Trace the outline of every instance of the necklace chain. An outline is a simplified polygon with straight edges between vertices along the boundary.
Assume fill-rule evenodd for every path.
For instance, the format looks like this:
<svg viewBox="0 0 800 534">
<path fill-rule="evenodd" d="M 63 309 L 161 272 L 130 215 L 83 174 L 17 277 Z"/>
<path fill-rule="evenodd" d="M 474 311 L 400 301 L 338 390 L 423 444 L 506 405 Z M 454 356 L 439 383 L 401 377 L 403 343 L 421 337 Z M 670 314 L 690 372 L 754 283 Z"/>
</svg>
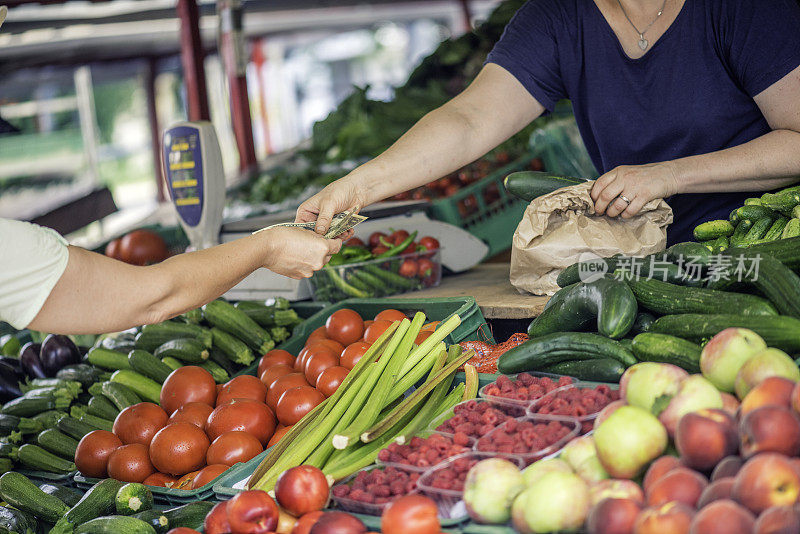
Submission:
<svg viewBox="0 0 800 534">
<path fill-rule="evenodd" d="M 640 48 L 645 49 L 649 43 L 645 38 L 644 40 L 644 34 L 649 30 L 662 14 L 666 5 L 667 0 L 663 0 L 663 3 L 656 16 L 644 29 L 640 31 L 632 21 L 625 10 L 621 2 L 621 0 L 617 0 L 619 6 L 625 17 L 636 32 L 640 36 L 639 44 Z"/>
</svg>

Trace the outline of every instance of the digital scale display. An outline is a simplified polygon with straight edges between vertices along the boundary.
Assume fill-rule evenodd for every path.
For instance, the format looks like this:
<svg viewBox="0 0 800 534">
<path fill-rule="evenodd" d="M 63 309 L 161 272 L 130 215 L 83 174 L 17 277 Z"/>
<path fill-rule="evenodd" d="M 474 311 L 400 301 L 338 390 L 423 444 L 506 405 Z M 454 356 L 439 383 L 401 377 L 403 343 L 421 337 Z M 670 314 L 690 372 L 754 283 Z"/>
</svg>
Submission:
<svg viewBox="0 0 800 534">
<path fill-rule="evenodd" d="M 166 164 L 167 178 L 172 200 L 179 214 L 186 223 L 191 226 L 198 225 L 202 216 L 203 202 L 203 171 L 202 154 L 199 129 L 188 126 L 174 127 L 165 137 L 163 150 Z"/>
</svg>

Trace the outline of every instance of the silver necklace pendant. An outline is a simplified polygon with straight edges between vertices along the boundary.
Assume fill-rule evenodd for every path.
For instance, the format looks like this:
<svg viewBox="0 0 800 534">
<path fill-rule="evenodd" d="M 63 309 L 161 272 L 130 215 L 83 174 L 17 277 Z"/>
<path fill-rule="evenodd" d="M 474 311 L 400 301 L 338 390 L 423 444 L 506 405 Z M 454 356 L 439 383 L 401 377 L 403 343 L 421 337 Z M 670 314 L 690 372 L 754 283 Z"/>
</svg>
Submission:
<svg viewBox="0 0 800 534">
<path fill-rule="evenodd" d="M 647 40 L 642 36 L 641 35 L 638 44 L 639 48 L 643 51 L 646 50 L 649 44 L 648 40 Z"/>
</svg>

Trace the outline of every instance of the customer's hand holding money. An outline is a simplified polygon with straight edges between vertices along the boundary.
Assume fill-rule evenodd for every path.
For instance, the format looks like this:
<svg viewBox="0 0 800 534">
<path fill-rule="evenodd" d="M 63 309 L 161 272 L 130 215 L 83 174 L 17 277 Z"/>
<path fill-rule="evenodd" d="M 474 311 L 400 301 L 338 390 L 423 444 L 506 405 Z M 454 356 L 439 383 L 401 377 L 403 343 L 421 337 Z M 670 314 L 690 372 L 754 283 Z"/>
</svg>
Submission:
<svg viewBox="0 0 800 534">
<path fill-rule="evenodd" d="M 367 217 L 359 215 L 353 211 L 336 214 L 332 219 L 332 221 L 327 231 L 325 232 L 324 237 L 329 239 L 336 238 L 346 239 L 352 236 L 352 230 L 354 227 L 367 219 Z M 256 232 L 278 227 L 283 227 L 302 228 L 315 231 L 318 225 L 318 222 L 296 222 L 292 223 L 281 223 L 267 227 Z"/>
<path fill-rule="evenodd" d="M 320 192 L 308 199 L 298 208 L 295 221 L 299 223 L 314 223 L 316 232 L 325 236 L 331 228 L 335 214 L 350 211 L 357 213 L 363 207 L 369 204 L 364 196 L 364 191 L 356 187 L 352 181 L 345 179 L 341 179 L 333 182 Z"/>
</svg>

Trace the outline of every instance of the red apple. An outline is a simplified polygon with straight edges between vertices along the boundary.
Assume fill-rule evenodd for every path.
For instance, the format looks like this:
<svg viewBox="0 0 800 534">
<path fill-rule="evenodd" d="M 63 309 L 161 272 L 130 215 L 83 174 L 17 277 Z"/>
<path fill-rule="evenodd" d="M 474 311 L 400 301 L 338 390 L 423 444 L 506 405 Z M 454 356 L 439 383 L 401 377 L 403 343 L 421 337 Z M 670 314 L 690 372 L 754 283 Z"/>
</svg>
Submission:
<svg viewBox="0 0 800 534">
<path fill-rule="evenodd" d="M 642 511 L 637 518 L 634 527 L 634 534 L 688 534 L 691 522 L 694 515 L 694 510 L 684 504 L 676 502 L 671 502 L 656 508 L 648 508 Z"/>
<path fill-rule="evenodd" d="M 771 506 L 791 505 L 796 502 L 800 493 L 800 478 L 786 456 L 775 453 L 761 453 L 748 460 L 741 468 L 735 479 L 732 496 L 737 501 L 757 515 Z"/>
<path fill-rule="evenodd" d="M 672 470 L 657 480 L 646 493 L 648 505 L 654 507 L 674 501 L 680 502 L 694 508 L 708 483 L 707 479 L 699 473 L 683 466 Z"/>
<path fill-rule="evenodd" d="M 642 485 L 645 493 L 649 493 L 649 488 L 660 478 L 673 469 L 681 467 L 680 461 L 676 456 L 666 455 L 658 458 L 651 463 L 645 474 Z"/>
<path fill-rule="evenodd" d="M 714 481 L 720 478 L 729 477 L 733 477 L 737 474 L 744 462 L 743 458 L 733 455 L 725 458 L 714 468 L 711 477 L 711 481 Z"/>
<path fill-rule="evenodd" d="M 585 526 L 587 534 L 631 534 L 637 517 L 642 509 L 641 503 L 629 499 L 607 498 L 601 501 L 591 509 L 587 518 Z"/>
<path fill-rule="evenodd" d="M 729 499 L 722 499 L 714 502 L 705 507 L 696 514 L 691 524 L 690 534 L 752 534 L 755 518 L 751 512 Z"/>
<path fill-rule="evenodd" d="M 800 418 L 791 409 L 780 406 L 764 406 L 754 410 L 746 415 L 740 422 L 740 445 L 742 456 L 748 458 L 760 452 L 776 452 L 790 456 L 797 456 L 800 452 Z"/>
<path fill-rule="evenodd" d="M 680 383 L 678 391 L 669 401 L 665 409 L 657 416 L 667 430 L 670 436 L 674 437 L 680 419 L 686 414 L 704 409 L 713 408 L 721 409 L 723 405 L 720 393 L 712 383 L 701 375 L 691 375 Z"/>
<path fill-rule="evenodd" d="M 797 534 L 800 530 L 800 513 L 795 507 L 789 506 L 776 506 L 768 509 L 761 513 L 755 523 L 754 534 Z"/>
<path fill-rule="evenodd" d="M 792 392 L 795 386 L 795 382 L 787 378 L 777 376 L 773 376 L 765 379 L 748 393 L 742 401 L 739 409 L 741 417 L 760 407 L 770 405 L 779 406 L 790 408 Z"/>
<path fill-rule="evenodd" d="M 712 502 L 723 499 L 732 499 L 732 492 L 735 481 L 735 477 L 724 477 L 712 482 L 706 487 L 697 503 L 697 508 L 701 509 Z"/>
<path fill-rule="evenodd" d="M 676 433 L 675 444 L 681 456 L 681 462 L 688 467 L 701 471 L 707 472 L 711 470 L 725 457 L 736 453 L 738 448 L 738 439 L 736 422 L 732 416 L 720 409 L 707 409 L 687 414 L 679 421 Z"/>
</svg>

